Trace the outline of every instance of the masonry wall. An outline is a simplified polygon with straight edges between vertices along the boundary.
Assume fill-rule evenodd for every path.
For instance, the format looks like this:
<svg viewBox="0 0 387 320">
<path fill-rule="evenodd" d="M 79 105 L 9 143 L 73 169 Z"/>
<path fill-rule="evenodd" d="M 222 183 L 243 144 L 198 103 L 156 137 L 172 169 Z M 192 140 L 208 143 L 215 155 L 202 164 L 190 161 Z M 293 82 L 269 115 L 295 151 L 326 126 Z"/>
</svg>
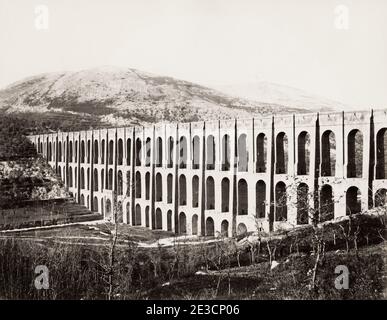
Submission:
<svg viewBox="0 0 387 320">
<path fill-rule="evenodd" d="M 387 109 L 367 112 L 347 112 L 291 115 L 235 120 L 169 124 L 158 124 L 147 127 L 119 128 L 48 134 L 29 136 L 37 150 L 57 172 L 77 201 L 92 210 L 103 214 L 106 219 L 111 219 L 114 205 L 119 209 L 118 221 L 129 224 L 172 231 L 178 234 L 214 235 L 220 233 L 228 236 L 261 228 L 265 230 L 292 227 L 311 222 L 310 212 L 317 212 L 320 221 L 364 211 L 376 205 L 385 205 L 387 182 Z"/>
</svg>

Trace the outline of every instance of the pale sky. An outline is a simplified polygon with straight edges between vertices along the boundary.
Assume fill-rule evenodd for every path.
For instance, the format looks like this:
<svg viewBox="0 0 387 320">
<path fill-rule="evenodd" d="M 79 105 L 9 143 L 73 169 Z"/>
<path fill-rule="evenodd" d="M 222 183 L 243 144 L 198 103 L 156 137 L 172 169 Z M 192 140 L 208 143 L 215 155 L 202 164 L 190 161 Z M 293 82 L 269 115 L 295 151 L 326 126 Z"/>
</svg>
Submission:
<svg viewBox="0 0 387 320">
<path fill-rule="evenodd" d="M 273 82 L 298 88 L 354 106 L 387 107 L 387 0 L 181 0 L 0 0 L 0 88 L 25 77 L 40 73 L 83 69 L 107 65 L 128 67 L 208 85 L 215 84 L 238 84 L 260 80 Z M 35 14 L 35 7 L 45 5 L 48 9 L 48 30 L 36 29 L 36 23 L 42 27 L 39 12 Z M 348 10 L 348 25 L 342 10 L 334 12 L 338 5 L 344 5 Z"/>
</svg>

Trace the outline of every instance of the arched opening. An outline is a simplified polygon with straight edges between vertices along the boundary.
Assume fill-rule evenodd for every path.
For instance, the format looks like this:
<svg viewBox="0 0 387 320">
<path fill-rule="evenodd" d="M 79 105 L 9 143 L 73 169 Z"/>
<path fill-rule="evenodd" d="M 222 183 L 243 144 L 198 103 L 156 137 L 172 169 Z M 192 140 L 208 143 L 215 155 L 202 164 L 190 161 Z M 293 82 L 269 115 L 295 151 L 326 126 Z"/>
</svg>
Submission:
<svg viewBox="0 0 387 320">
<path fill-rule="evenodd" d="M 141 176 L 140 172 L 137 171 L 135 177 L 135 188 L 136 190 L 135 189 L 136 198 L 141 198 Z"/>
<path fill-rule="evenodd" d="M 157 173 L 156 176 L 156 201 L 162 201 L 162 177 L 160 173 Z"/>
<path fill-rule="evenodd" d="M 243 236 L 247 234 L 247 228 L 245 224 L 243 223 L 239 223 L 237 229 L 237 235 L 239 236 Z"/>
<path fill-rule="evenodd" d="M 265 218 L 266 204 L 266 185 L 264 181 L 260 180 L 256 183 L 256 217 L 259 218 Z"/>
<path fill-rule="evenodd" d="M 357 187 L 353 186 L 347 190 L 346 195 L 346 214 L 349 215 L 356 214 L 361 212 L 361 194 L 360 190 Z"/>
<path fill-rule="evenodd" d="M 87 163 L 89 163 L 92 161 L 90 160 L 91 154 L 91 142 L 89 139 L 87 142 Z"/>
<path fill-rule="evenodd" d="M 192 233 L 193 235 L 197 235 L 198 233 L 198 215 L 194 214 L 192 217 Z"/>
<path fill-rule="evenodd" d="M 238 215 L 247 215 L 248 213 L 248 188 L 246 180 L 242 179 L 240 179 L 238 183 Z"/>
<path fill-rule="evenodd" d="M 94 191 L 98 191 L 98 171 L 95 167 L 94 171 L 93 184 L 93 189 Z"/>
<path fill-rule="evenodd" d="M 103 198 L 101 198 L 101 214 L 104 215 L 105 211 L 104 202 Z"/>
<path fill-rule="evenodd" d="M 58 147 L 58 162 L 62 162 L 62 144 L 59 140 Z M 42 150 L 41 151 L 42 153 Z"/>
<path fill-rule="evenodd" d="M 131 219 L 130 218 L 130 211 L 131 211 L 130 207 L 130 203 L 128 201 L 126 204 L 126 214 L 127 224 L 130 224 Z"/>
<path fill-rule="evenodd" d="M 230 136 L 226 134 L 225 134 L 222 139 L 222 171 L 229 171 L 230 169 L 230 146 Z"/>
<path fill-rule="evenodd" d="M 328 130 L 323 133 L 321 141 L 321 175 L 324 176 L 335 176 L 336 160 L 336 144 L 335 137 L 334 133 L 330 130 Z"/>
<path fill-rule="evenodd" d="M 121 170 L 119 170 L 117 174 L 117 194 L 119 195 L 123 195 L 123 175 Z"/>
<path fill-rule="evenodd" d="M 108 174 L 108 190 L 113 190 L 113 169 L 109 169 Z"/>
<path fill-rule="evenodd" d="M 363 134 L 358 130 L 356 129 L 351 131 L 348 135 L 348 154 L 347 177 L 349 178 L 362 178 L 363 150 Z"/>
<path fill-rule="evenodd" d="M 48 160 L 51 161 L 52 161 L 52 152 L 53 154 L 52 148 L 52 144 L 53 143 L 49 142 L 49 147 L 48 152 L 49 150 Z M 77 141 L 76 144 L 77 146 Z"/>
<path fill-rule="evenodd" d="M 81 168 L 80 175 L 80 179 L 81 189 L 85 189 L 85 177 L 84 168 Z"/>
<path fill-rule="evenodd" d="M 288 170 L 288 140 L 287 135 L 283 132 L 282 132 L 277 135 L 276 142 L 276 174 L 287 174 Z"/>
<path fill-rule="evenodd" d="M 298 153 L 297 174 L 299 175 L 309 175 L 310 171 L 310 135 L 306 132 L 304 131 L 299 134 L 298 139 Z"/>
<path fill-rule="evenodd" d="M 197 136 L 196 135 L 193 139 L 192 146 L 192 155 L 193 163 L 192 168 L 195 169 L 199 169 L 200 165 L 200 138 Z"/>
<path fill-rule="evenodd" d="M 81 194 L 80 199 L 80 203 L 81 205 L 85 205 L 85 199 L 83 194 Z"/>
<path fill-rule="evenodd" d="M 123 165 L 123 152 L 124 154 L 123 145 L 123 140 L 120 138 L 118 141 L 118 165 Z"/>
<path fill-rule="evenodd" d="M 150 216 L 149 212 L 150 210 L 149 206 L 146 206 L 145 211 L 145 226 L 148 227 L 150 226 Z M 154 229 L 154 225 L 155 221 L 154 217 L 152 217 L 152 229 Z"/>
<path fill-rule="evenodd" d="M 259 173 L 264 173 L 266 172 L 267 154 L 267 138 L 264 133 L 261 133 L 257 136 L 256 141 L 256 172 Z"/>
<path fill-rule="evenodd" d="M 187 196 L 186 191 L 186 179 L 184 175 L 180 175 L 179 180 L 179 205 L 182 206 L 186 205 L 186 200 Z"/>
<path fill-rule="evenodd" d="M 75 176 L 74 185 L 76 189 L 78 186 L 78 171 L 76 166 L 75 168 Z"/>
<path fill-rule="evenodd" d="M 173 211 L 169 210 L 167 212 L 167 231 L 172 231 L 172 212 Z"/>
<path fill-rule="evenodd" d="M 126 163 L 128 166 L 131 165 L 131 140 L 129 137 L 126 142 Z"/>
<path fill-rule="evenodd" d="M 383 188 L 378 190 L 377 190 L 375 194 L 375 207 L 377 207 L 386 206 L 387 202 L 387 189 Z"/>
<path fill-rule="evenodd" d="M 248 171 L 248 155 L 247 142 L 247 138 L 246 134 L 243 134 L 239 136 L 238 141 L 237 152 L 238 150 L 238 171 L 240 172 L 244 172 Z"/>
<path fill-rule="evenodd" d="M 109 141 L 108 154 L 108 164 L 111 165 L 113 164 L 114 154 L 114 144 L 113 140 L 111 140 Z"/>
<path fill-rule="evenodd" d="M 229 208 L 230 198 L 229 196 L 230 192 L 230 183 L 228 178 L 223 178 L 221 184 L 221 199 L 222 197 L 221 204 L 221 212 L 229 212 Z"/>
<path fill-rule="evenodd" d="M 156 229 L 162 230 L 160 229 L 162 229 L 162 211 L 158 208 L 157 207 L 156 214 Z"/>
<path fill-rule="evenodd" d="M 69 162 L 72 163 L 73 161 L 73 143 L 71 140 L 69 143 L 69 151 L 68 149 L 69 155 Z"/>
<path fill-rule="evenodd" d="M 187 233 L 186 226 L 186 216 L 184 212 L 181 212 L 179 216 L 179 234 L 185 234 Z"/>
<path fill-rule="evenodd" d="M 131 180 L 130 171 L 127 171 L 126 174 L 126 196 L 129 197 L 131 196 L 132 187 L 131 186 Z"/>
<path fill-rule="evenodd" d="M 101 172 L 101 192 L 103 191 L 105 187 L 104 183 L 105 179 L 103 178 L 105 178 L 104 169 L 102 169 Z"/>
<path fill-rule="evenodd" d="M 156 141 L 156 167 L 162 167 L 162 149 L 162 138 L 160 137 L 158 137 Z"/>
<path fill-rule="evenodd" d="M 85 142 L 83 141 L 81 141 L 81 145 L 80 158 L 81 158 L 80 161 L 82 163 L 86 162 L 85 161 Z"/>
<path fill-rule="evenodd" d="M 69 187 L 73 187 L 73 173 L 71 165 L 69 168 Z"/>
<path fill-rule="evenodd" d="M 334 219 L 334 201 L 333 190 L 331 186 L 329 185 L 323 185 L 320 192 L 320 207 L 319 218 L 320 222 L 328 221 Z"/>
<path fill-rule="evenodd" d="M 173 178 L 172 174 L 168 174 L 167 179 L 167 203 L 172 203 L 173 196 L 172 192 L 173 188 Z"/>
<path fill-rule="evenodd" d="M 142 144 L 140 139 L 138 138 L 137 137 L 136 142 L 135 159 L 136 157 L 135 162 L 136 166 L 141 166 L 141 150 Z"/>
<path fill-rule="evenodd" d="M 227 220 L 223 220 L 221 224 L 221 235 L 224 237 L 228 237 L 229 235 L 229 224 Z"/>
<path fill-rule="evenodd" d="M 148 200 L 150 199 L 150 174 L 148 171 L 145 175 L 145 185 L 146 183 L 145 188 L 146 188 L 145 191 L 145 199 Z"/>
<path fill-rule="evenodd" d="M 192 179 L 192 207 L 197 208 L 199 204 L 199 179 L 197 175 L 194 175 Z"/>
<path fill-rule="evenodd" d="M 214 236 L 215 233 L 214 228 L 214 220 L 210 217 L 209 216 L 206 220 L 206 236 Z"/>
<path fill-rule="evenodd" d="M 105 162 L 105 142 L 104 138 L 101 142 L 101 164 L 104 164 Z"/>
<path fill-rule="evenodd" d="M 185 137 L 184 136 L 180 138 L 179 147 L 179 157 L 180 161 L 179 166 L 181 169 L 185 169 L 186 168 L 187 160 L 187 141 Z"/>
<path fill-rule="evenodd" d="M 94 140 L 93 153 L 94 155 L 93 156 L 94 164 L 98 164 L 98 159 L 99 155 L 98 148 L 98 141 L 96 140 Z"/>
<path fill-rule="evenodd" d="M 168 168 L 172 168 L 173 166 L 173 147 L 174 141 L 172 137 L 169 137 L 168 142 L 167 162 L 167 166 Z"/>
<path fill-rule="evenodd" d="M 95 196 L 93 199 L 93 212 L 98 212 L 98 198 Z"/>
<path fill-rule="evenodd" d="M 117 204 L 117 214 L 116 212 L 117 223 L 123 223 L 123 212 L 122 203 L 120 200 Z"/>
<path fill-rule="evenodd" d="M 90 190 L 90 168 L 87 168 L 87 190 Z"/>
<path fill-rule="evenodd" d="M 112 216 L 112 210 L 111 203 L 110 199 L 107 199 L 106 202 L 106 218 L 107 220 L 111 220 Z"/>
<path fill-rule="evenodd" d="M 387 128 L 382 128 L 384 129 L 379 130 L 377 134 L 376 143 L 376 179 L 386 179 L 387 177 L 387 160 L 386 162 L 387 156 Z"/>
<path fill-rule="evenodd" d="M 275 188 L 275 215 L 276 221 L 286 221 L 287 219 L 287 196 L 286 185 L 282 182 L 278 182 Z"/>
<path fill-rule="evenodd" d="M 206 209 L 209 210 L 215 209 L 215 190 L 214 179 L 211 177 L 207 177 L 206 184 Z"/>
<path fill-rule="evenodd" d="M 207 145 L 206 151 L 207 149 L 206 156 L 206 166 L 207 170 L 211 170 L 215 169 L 215 141 L 214 136 L 210 135 L 207 137 L 207 141 L 206 145 Z"/>
<path fill-rule="evenodd" d="M 309 189 L 308 185 L 304 183 L 300 183 L 297 188 L 297 224 L 299 225 L 308 224 L 309 218 Z"/>
<path fill-rule="evenodd" d="M 145 166 L 148 167 L 150 166 L 151 160 L 151 139 L 149 137 L 146 139 L 145 148 L 146 155 L 145 162 Z"/>
<path fill-rule="evenodd" d="M 141 207 L 138 203 L 135 208 L 135 216 L 133 220 L 134 221 L 134 225 L 136 226 L 140 226 L 142 224 L 141 219 Z"/>
</svg>

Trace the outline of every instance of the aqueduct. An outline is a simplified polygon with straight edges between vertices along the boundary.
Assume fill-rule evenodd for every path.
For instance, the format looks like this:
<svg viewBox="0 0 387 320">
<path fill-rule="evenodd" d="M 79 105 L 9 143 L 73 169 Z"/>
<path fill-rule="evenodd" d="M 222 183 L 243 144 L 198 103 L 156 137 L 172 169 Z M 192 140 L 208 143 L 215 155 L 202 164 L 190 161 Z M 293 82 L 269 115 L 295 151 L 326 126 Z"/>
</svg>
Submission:
<svg viewBox="0 0 387 320">
<path fill-rule="evenodd" d="M 112 217 L 113 207 L 119 208 L 118 222 L 171 231 L 179 234 L 213 235 L 219 232 L 227 236 L 252 230 L 295 226 L 310 223 L 310 211 L 319 212 L 321 221 L 367 210 L 372 207 L 386 205 L 387 175 L 387 109 L 374 111 L 283 115 L 270 117 L 171 124 L 157 124 L 147 127 L 129 127 L 35 135 L 29 137 L 38 151 L 56 171 L 77 201 L 108 219 Z"/>
</svg>

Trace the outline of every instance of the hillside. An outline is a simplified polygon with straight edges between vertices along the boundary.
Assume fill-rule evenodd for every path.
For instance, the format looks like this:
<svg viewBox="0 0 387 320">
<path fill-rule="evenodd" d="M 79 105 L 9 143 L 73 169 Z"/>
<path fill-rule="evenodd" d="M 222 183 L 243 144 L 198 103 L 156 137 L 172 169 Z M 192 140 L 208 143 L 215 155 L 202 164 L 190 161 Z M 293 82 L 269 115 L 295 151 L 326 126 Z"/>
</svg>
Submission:
<svg viewBox="0 0 387 320">
<path fill-rule="evenodd" d="M 241 118 L 264 114 L 296 112 L 305 112 L 311 109 L 297 108 L 284 104 L 262 102 L 258 99 L 251 101 L 246 99 L 234 97 L 200 85 L 172 78 L 155 75 L 129 68 L 103 67 L 75 72 L 64 72 L 43 74 L 24 79 L 12 84 L 0 91 L 0 111 L 9 114 L 18 115 L 25 119 L 37 121 L 41 123 L 47 122 L 46 127 L 50 127 L 50 123 L 57 122 L 58 128 L 54 126 L 48 129 L 84 128 L 103 126 L 115 126 L 161 122 L 181 122 L 216 119 Z"/>
</svg>

